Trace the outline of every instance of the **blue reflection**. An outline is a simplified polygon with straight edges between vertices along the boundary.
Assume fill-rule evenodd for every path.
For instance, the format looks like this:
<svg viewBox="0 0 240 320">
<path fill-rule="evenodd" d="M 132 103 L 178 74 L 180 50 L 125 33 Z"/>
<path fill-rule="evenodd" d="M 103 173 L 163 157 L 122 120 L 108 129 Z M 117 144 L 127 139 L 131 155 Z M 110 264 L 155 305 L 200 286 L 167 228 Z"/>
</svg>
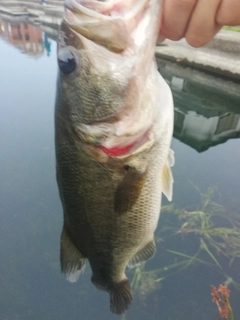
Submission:
<svg viewBox="0 0 240 320">
<path fill-rule="evenodd" d="M 0 99 L 0 280 L 0 319 L 19 319 L 30 320 L 55 319 L 62 320 L 93 319 L 106 320 L 115 318 L 108 310 L 108 297 L 97 290 L 90 283 L 90 267 L 75 285 L 66 282 L 60 271 L 59 260 L 59 242 L 62 225 L 62 210 L 55 180 L 54 125 L 53 117 L 57 71 L 55 34 L 56 30 L 51 28 L 39 34 L 38 27 L 30 28 L 21 23 L 12 25 L 1 20 Z M 190 211 L 198 209 L 202 198 L 200 194 L 205 194 L 210 186 L 216 190 L 215 203 L 225 207 L 227 218 L 233 213 L 240 215 L 239 206 L 240 175 L 239 170 L 240 149 L 239 132 L 239 84 L 197 72 L 192 70 L 188 72 L 169 62 L 159 61 L 160 70 L 172 87 L 175 103 L 175 129 L 172 147 L 175 152 L 176 163 L 173 169 L 175 183 L 173 203 L 175 207 Z M 162 272 L 158 275 L 161 280 L 158 287 L 146 297 L 146 285 L 136 292 L 132 305 L 125 319 L 138 320 L 153 319 L 176 320 L 189 319 L 200 320 L 218 319 L 218 313 L 211 300 L 210 285 L 217 285 L 226 280 L 226 274 L 230 275 L 239 284 L 239 256 L 231 261 L 214 251 L 221 264 L 222 269 L 195 262 L 191 267 L 167 274 Z M 180 262 L 180 258 L 170 254 L 168 250 L 181 252 L 192 256 L 199 246 L 198 238 L 192 236 L 175 238 L 179 231 L 175 229 L 166 235 L 166 231 L 175 226 L 173 213 L 169 212 L 161 216 L 158 229 L 158 247 L 157 254 L 146 267 L 149 271 Z M 240 314 L 240 292 L 231 283 L 231 303 L 237 320 Z M 227 227 L 218 216 L 215 222 L 217 226 Z M 212 263 L 211 259 L 206 253 L 205 260 Z M 163 206 L 168 204 L 164 199 Z"/>
</svg>

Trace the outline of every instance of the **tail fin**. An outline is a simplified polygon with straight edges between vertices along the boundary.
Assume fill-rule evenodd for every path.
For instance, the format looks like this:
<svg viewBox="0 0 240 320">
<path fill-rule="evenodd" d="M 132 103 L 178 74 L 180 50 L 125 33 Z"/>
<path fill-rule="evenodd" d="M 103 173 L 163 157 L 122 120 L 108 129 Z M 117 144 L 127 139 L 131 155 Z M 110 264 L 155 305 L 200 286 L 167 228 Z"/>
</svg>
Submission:
<svg viewBox="0 0 240 320">
<path fill-rule="evenodd" d="M 128 279 L 126 279 L 117 284 L 113 285 L 113 286 L 110 291 L 110 311 L 116 314 L 121 314 L 125 312 L 127 310 L 131 303 L 132 299 L 132 291 Z"/>
</svg>

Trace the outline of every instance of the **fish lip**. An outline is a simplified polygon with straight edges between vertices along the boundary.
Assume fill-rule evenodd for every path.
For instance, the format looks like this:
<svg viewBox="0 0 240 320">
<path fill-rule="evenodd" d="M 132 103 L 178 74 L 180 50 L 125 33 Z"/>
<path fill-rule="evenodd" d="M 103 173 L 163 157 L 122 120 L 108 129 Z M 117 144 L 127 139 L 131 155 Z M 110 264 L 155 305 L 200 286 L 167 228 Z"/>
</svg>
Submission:
<svg viewBox="0 0 240 320">
<path fill-rule="evenodd" d="M 121 17 L 125 19 L 130 19 L 140 12 L 151 0 L 133 0 L 130 9 L 129 7 L 129 0 L 112 0 L 105 2 L 94 0 L 65 0 L 65 8 L 71 10 L 71 11 L 77 8 L 79 10 L 84 14 L 88 14 L 86 15 L 93 18 L 102 18 L 110 20 Z M 114 13 L 113 17 L 111 14 Z M 126 8 L 129 8 L 127 11 Z"/>
<path fill-rule="evenodd" d="M 86 43 L 85 38 L 105 47 L 115 53 L 121 53 L 128 48 L 132 41 L 132 33 L 137 27 L 142 20 L 149 8 L 152 0 L 113 0 L 107 3 L 110 5 L 107 11 L 102 10 L 99 6 L 106 4 L 106 3 L 93 0 L 65 0 L 65 12 L 63 21 L 67 23 L 71 30 L 76 31 L 81 40 L 83 46 L 87 46 L 90 45 Z M 121 4 L 123 9 L 116 9 L 116 3 Z M 129 7 L 129 3 L 134 4 Z"/>
</svg>

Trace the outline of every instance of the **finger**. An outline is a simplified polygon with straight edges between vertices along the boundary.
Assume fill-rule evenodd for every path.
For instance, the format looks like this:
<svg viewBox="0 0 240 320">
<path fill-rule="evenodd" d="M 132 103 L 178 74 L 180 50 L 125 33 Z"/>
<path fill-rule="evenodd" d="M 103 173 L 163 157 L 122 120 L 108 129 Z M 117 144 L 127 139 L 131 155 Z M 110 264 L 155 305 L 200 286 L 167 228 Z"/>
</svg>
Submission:
<svg viewBox="0 0 240 320">
<path fill-rule="evenodd" d="M 163 35 L 159 34 L 157 40 L 156 45 L 157 43 L 157 45 L 162 43 L 165 39 L 165 37 Z"/>
<path fill-rule="evenodd" d="M 240 25 L 240 0 L 222 0 L 222 2 L 220 6 L 217 14 L 216 21 L 218 24 L 223 25 L 235 26 Z"/>
<path fill-rule="evenodd" d="M 185 35 L 186 40 L 191 46 L 196 47 L 200 47 L 208 43 L 215 35 L 219 31 L 221 27 L 216 23 L 215 19 L 218 8 L 221 0 L 199 0 L 195 7 L 187 28 Z"/>
<path fill-rule="evenodd" d="M 160 32 L 163 36 L 169 39 L 173 40 L 177 40 L 181 39 L 184 35 L 188 22 L 196 2 L 196 0 L 165 0 L 163 4 L 163 9 L 162 24 Z"/>
</svg>

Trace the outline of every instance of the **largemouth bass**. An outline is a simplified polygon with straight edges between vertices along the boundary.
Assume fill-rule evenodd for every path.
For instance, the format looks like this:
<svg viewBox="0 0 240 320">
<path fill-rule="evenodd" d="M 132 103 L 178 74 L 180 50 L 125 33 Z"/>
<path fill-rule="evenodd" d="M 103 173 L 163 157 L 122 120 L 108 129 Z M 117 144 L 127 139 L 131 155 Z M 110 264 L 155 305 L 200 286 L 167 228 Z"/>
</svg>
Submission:
<svg viewBox="0 0 240 320">
<path fill-rule="evenodd" d="M 62 271 L 71 282 L 76 281 L 88 260 L 92 270 L 92 282 L 99 289 L 109 292 L 110 298 L 110 308 L 113 313 L 122 314 L 129 306 L 132 299 L 132 292 L 125 270 L 127 266 L 135 266 L 151 258 L 155 251 L 154 233 L 159 219 L 162 191 L 171 201 L 173 180 L 170 168 L 173 164 L 173 153 L 170 148 L 173 126 L 173 104 L 170 89 L 158 72 L 154 55 L 160 20 L 161 0 L 110 0 L 105 2 L 93 0 L 65 0 L 65 15 L 60 29 L 58 41 L 58 56 L 59 72 L 55 116 L 57 180 L 64 213 L 64 223 L 61 238 L 61 250 L 60 257 Z"/>
</svg>

